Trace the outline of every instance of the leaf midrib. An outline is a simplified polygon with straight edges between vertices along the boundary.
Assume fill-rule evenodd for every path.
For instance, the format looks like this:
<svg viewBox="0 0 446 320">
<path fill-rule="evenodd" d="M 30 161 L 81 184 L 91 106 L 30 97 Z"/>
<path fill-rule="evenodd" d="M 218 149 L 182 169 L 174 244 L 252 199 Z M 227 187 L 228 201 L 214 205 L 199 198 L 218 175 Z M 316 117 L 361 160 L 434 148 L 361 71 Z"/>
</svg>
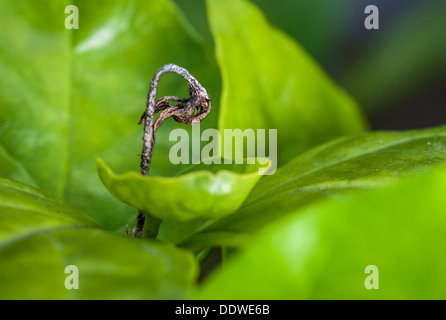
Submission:
<svg viewBox="0 0 446 320">
<path fill-rule="evenodd" d="M 71 148 L 73 131 L 73 119 L 72 121 L 74 98 L 73 91 L 73 84 L 75 83 L 74 64 L 75 61 L 74 56 L 74 31 L 76 30 L 71 30 L 72 32 L 69 33 L 69 71 L 67 77 L 68 84 L 67 111 L 67 127 L 66 138 L 67 144 L 66 151 L 65 168 L 63 176 L 62 188 L 61 193 L 61 197 L 66 200 L 68 199 L 69 187 L 71 172 L 71 164 L 72 158 L 71 154 L 72 152 Z"/>
<path fill-rule="evenodd" d="M 248 201 L 241 208 L 249 205 L 253 202 L 260 198 L 261 198 L 275 190 L 287 184 L 319 171 L 327 169 L 338 165 L 342 163 L 364 156 L 380 151 L 381 151 L 408 143 L 425 139 L 429 137 L 434 137 L 432 133 L 429 132 L 428 134 L 422 134 L 416 138 L 408 137 L 395 143 L 384 146 L 379 145 L 378 148 L 375 148 L 367 152 L 354 155 L 328 164 L 321 167 L 315 168 L 288 179 L 278 184 L 275 184 L 273 187 L 251 199 L 248 198 Z M 446 132 L 440 132 L 435 134 L 436 137 L 446 137 Z M 282 168 L 282 171 L 286 169 L 286 167 L 292 165 L 291 162 L 290 164 Z M 297 160 L 292 162 L 299 162 Z"/>
</svg>

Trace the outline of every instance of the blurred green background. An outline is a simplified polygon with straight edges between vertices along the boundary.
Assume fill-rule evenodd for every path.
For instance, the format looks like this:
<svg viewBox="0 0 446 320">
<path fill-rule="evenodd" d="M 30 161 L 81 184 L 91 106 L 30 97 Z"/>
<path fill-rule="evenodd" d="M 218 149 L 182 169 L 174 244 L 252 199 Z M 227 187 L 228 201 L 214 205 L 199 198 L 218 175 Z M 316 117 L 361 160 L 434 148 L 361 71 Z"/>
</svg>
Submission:
<svg viewBox="0 0 446 320">
<path fill-rule="evenodd" d="M 296 39 L 325 70 L 358 101 L 359 105 L 365 110 L 372 129 L 400 130 L 440 125 L 446 122 L 446 92 L 445 88 L 446 82 L 446 0 L 397 0 L 393 1 L 361 0 L 340 0 L 336 1 L 320 0 L 252 0 L 264 13 L 270 22 Z M 191 23 L 211 45 L 213 41 L 206 16 L 205 0 L 174 0 Z M 365 30 L 364 23 L 365 15 L 364 10 L 367 5 L 375 5 L 379 8 L 380 30 Z"/>
</svg>

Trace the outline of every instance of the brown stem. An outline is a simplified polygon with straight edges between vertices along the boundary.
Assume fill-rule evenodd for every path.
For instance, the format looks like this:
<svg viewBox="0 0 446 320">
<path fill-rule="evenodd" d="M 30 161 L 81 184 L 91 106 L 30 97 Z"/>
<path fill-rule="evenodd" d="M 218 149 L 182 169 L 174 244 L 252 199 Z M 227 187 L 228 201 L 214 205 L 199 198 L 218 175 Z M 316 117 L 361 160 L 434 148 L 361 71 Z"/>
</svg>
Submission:
<svg viewBox="0 0 446 320">
<path fill-rule="evenodd" d="M 145 219 L 145 215 L 142 211 L 138 210 L 136 221 L 134 226 L 131 232 L 131 236 L 136 237 L 140 237 L 140 239 L 143 235 L 143 230 Z"/>
<path fill-rule="evenodd" d="M 142 150 L 140 167 L 142 176 L 148 176 L 155 139 L 155 133 L 158 128 L 165 119 L 172 116 L 176 122 L 194 125 L 200 122 L 211 111 L 211 102 L 206 90 L 186 69 L 173 64 L 168 64 L 158 69 L 151 82 L 146 105 L 146 109 L 141 118 L 139 124 L 144 123 L 143 147 Z M 173 96 L 163 97 L 156 101 L 157 89 L 161 76 L 167 72 L 171 72 L 179 74 L 185 79 L 189 86 L 189 91 L 190 97 L 186 99 Z M 131 235 L 135 237 L 142 237 L 145 218 L 144 212 L 138 211 L 136 222 L 132 230 Z M 151 228 L 151 234 L 156 236 L 159 220 L 148 215 L 151 221 L 157 228 Z M 154 114 L 162 110 L 159 118 L 154 123 Z M 176 102 L 178 103 L 172 107 L 167 101 Z"/>
</svg>

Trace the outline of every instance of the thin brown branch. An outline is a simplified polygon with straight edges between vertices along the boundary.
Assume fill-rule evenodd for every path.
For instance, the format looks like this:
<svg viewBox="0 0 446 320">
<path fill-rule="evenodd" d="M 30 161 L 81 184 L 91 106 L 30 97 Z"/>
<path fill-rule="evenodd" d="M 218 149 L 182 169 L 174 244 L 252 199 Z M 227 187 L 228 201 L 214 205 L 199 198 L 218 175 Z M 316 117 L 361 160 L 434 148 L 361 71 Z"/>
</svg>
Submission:
<svg viewBox="0 0 446 320">
<path fill-rule="evenodd" d="M 197 124 L 211 111 L 211 101 L 205 88 L 185 69 L 173 64 L 168 64 L 158 69 L 151 82 L 145 111 L 138 122 L 140 124 L 144 123 L 143 147 L 141 157 L 141 175 L 148 176 L 155 140 L 155 133 L 164 120 L 171 116 L 176 122 L 193 125 Z M 189 86 L 189 92 L 190 96 L 187 99 L 174 96 L 167 96 L 156 100 L 158 84 L 162 75 L 168 72 L 178 73 L 185 79 Z M 145 218 L 144 212 L 138 211 L 137 219 L 132 231 L 131 235 L 135 237 L 142 237 Z M 154 123 L 154 117 L 157 112 L 161 112 L 160 116 Z M 168 102 L 177 102 L 174 106 Z M 151 231 L 156 237 L 156 232 Z"/>
</svg>

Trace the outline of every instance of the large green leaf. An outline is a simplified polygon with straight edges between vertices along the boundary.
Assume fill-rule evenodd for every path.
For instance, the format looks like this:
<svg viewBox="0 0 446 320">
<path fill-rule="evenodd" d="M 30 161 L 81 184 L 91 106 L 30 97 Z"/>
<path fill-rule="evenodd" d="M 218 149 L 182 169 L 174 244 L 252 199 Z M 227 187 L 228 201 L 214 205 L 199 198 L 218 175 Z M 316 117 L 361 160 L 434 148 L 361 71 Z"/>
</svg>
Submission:
<svg viewBox="0 0 446 320">
<path fill-rule="evenodd" d="M 79 229 L 80 230 L 60 230 L 34 234 L 0 246 L 0 281 L 2 285 L 0 292 L 0 299 L 186 299 L 197 274 L 195 259 L 190 253 L 177 249 L 170 245 L 132 238 L 104 231 Z M 65 274 L 65 268 L 70 265 L 78 267 L 78 277 L 79 289 L 67 290 L 64 284 L 69 274 Z"/>
<path fill-rule="evenodd" d="M 278 141 L 277 140 L 278 164 L 283 164 L 308 148 L 339 136 L 361 132 L 364 128 L 364 120 L 356 105 L 340 88 L 336 86 L 294 40 L 268 24 L 261 12 L 246 0 L 229 0 L 225 1 L 207 0 L 208 14 L 210 26 L 216 42 L 216 53 L 223 77 L 223 89 L 219 120 L 219 128 L 223 133 L 223 129 L 277 129 Z"/>
<path fill-rule="evenodd" d="M 14 241 L 19 238 L 47 230 L 62 228 L 98 227 L 98 225 L 94 220 L 84 213 L 60 199 L 49 194 L 27 185 L 6 179 L 0 178 L 0 247 L 5 242 Z"/>
<path fill-rule="evenodd" d="M 223 269 L 211 276 L 197 297 L 205 299 L 446 299 L 445 281 L 446 258 L 444 254 L 446 247 L 446 203 L 443 198 L 446 187 L 446 170 L 440 170 L 431 174 L 387 188 L 367 192 L 342 202 L 329 201 L 281 220 L 264 230 L 248 248 L 225 263 Z M 370 284 L 369 271 L 365 272 L 368 265 L 375 265 L 379 270 L 373 272 L 379 289 L 366 289 L 365 283 Z"/>
<path fill-rule="evenodd" d="M 165 244 L 126 237 L 96 229 L 99 225 L 87 215 L 60 199 L 36 188 L 6 179 L 0 179 L 0 282 L 2 286 L 0 292 L 0 299 L 181 299 L 186 298 L 197 273 L 194 256 L 188 253 Z M 76 265 L 79 271 L 79 290 L 67 290 L 64 285 L 67 276 L 64 272 L 67 265 Z"/>
<path fill-rule="evenodd" d="M 183 174 L 173 177 L 162 177 L 144 176 L 134 171 L 117 176 L 102 160 L 98 159 L 97 163 L 99 176 L 106 187 L 116 198 L 132 206 L 163 220 L 174 221 L 188 221 L 198 219 L 217 219 L 229 215 L 238 209 L 261 176 L 269 169 L 270 162 L 265 166 L 258 163 L 253 164 L 227 165 L 223 164 L 195 165 Z"/>
<path fill-rule="evenodd" d="M 202 123 L 202 127 L 216 127 L 218 110 L 219 73 L 211 51 L 190 29 L 168 0 L 107 1 L 107 5 L 96 1 L 73 1 L 79 8 L 79 30 L 66 30 L 64 24 L 66 3 L 53 0 L 42 3 L 38 1 L 25 0 L 20 2 L 0 1 L 0 19 L 5 27 L 0 30 L 0 170 L 2 176 L 28 183 L 62 197 L 93 215 L 100 223 L 109 228 L 121 227 L 134 214 L 133 210 L 113 198 L 102 185 L 96 174 L 95 158 L 100 156 L 122 171 L 138 170 L 143 127 L 136 124 L 145 108 L 145 101 L 151 78 L 160 65 L 174 63 L 185 67 L 205 86 L 213 100 L 213 111 Z M 173 174 L 181 168 L 172 166 L 168 160 L 169 141 L 168 134 L 171 128 L 179 125 L 169 119 L 157 133 L 157 144 L 153 156 L 152 174 Z M 159 95 L 175 95 L 187 97 L 187 85 L 178 75 L 167 75 L 160 83 Z"/>
<path fill-rule="evenodd" d="M 68 118 L 70 99 L 69 75 L 70 71 L 70 36 L 64 26 L 64 6 L 62 2 L 52 1 L 44 5 L 36 1 L 22 1 L 18 2 L 0 1 L 0 18 L 2 25 L 0 32 L 0 169 L 3 176 L 38 186 L 43 186 L 46 191 L 60 195 L 63 194 L 66 182 L 66 167 L 68 156 L 67 142 L 68 136 Z"/>
<path fill-rule="evenodd" d="M 222 244 L 233 245 L 238 242 L 231 238 L 238 236 L 233 233 L 250 233 L 285 215 L 316 201 L 327 198 L 338 198 L 344 194 L 385 185 L 397 180 L 402 177 L 422 171 L 428 168 L 440 166 L 444 167 L 446 163 L 446 126 L 432 129 L 403 132 L 377 132 L 363 135 L 359 137 L 347 137 L 338 139 L 318 147 L 297 158 L 285 166 L 278 169 L 274 175 L 264 177 L 254 188 L 243 205 L 237 212 L 210 225 L 183 244 L 187 246 L 198 245 L 217 245 Z M 226 232 L 226 237 L 221 235 Z M 211 235 L 215 232 L 215 238 Z"/>
</svg>

